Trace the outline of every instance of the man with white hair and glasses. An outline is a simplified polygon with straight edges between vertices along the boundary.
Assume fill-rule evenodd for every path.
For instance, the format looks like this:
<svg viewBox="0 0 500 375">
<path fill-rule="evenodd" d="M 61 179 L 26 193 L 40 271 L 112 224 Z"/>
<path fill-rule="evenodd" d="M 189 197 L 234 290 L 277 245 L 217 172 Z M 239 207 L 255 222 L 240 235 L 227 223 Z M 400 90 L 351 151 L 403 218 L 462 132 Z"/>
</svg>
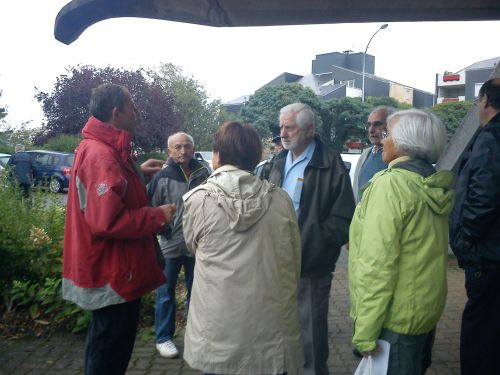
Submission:
<svg viewBox="0 0 500 375">
<path fill-rule="evenodd" d="M 314 112 L 308 104 L 295 103 L 282 108 L 279 116 L 281 141 L 286 152 L 282 152 L 276 156 L 269 178 L 270 182 L 285 189 L 292 200 L 296 212 L 301 233 L 302 253 L 301 273 L 298 298 L 302 333 L 302 341 L 305 357 L 304 374 L 309 375 L 323 375 L 329 373 L 327 363 L 329 353 L 328 340 L 328 307 L 333 272 L 342 247 L 348 240 L 348 231 L 354 208 L 354 200 L 349 175 L 339 154 L 328 147 L 315 135 L 315 123 Z"/>
</svg>

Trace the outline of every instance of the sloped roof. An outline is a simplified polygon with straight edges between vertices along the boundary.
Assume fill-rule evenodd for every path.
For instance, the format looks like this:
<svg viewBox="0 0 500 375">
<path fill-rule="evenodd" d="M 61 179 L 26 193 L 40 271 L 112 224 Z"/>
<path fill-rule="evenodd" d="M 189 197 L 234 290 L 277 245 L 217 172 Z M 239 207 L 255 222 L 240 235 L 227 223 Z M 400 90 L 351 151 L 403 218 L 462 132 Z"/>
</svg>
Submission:
<svg viewBox="0 0 500 375">
<path fill-rule="evenodd" d="M 496 65 L 500 59 L 500 56 L 493 58 L 477 62 L 465 68 L 464 70 L 471 70 L 486 69 L 490 68 L 493 69 Z"/>
</svg>

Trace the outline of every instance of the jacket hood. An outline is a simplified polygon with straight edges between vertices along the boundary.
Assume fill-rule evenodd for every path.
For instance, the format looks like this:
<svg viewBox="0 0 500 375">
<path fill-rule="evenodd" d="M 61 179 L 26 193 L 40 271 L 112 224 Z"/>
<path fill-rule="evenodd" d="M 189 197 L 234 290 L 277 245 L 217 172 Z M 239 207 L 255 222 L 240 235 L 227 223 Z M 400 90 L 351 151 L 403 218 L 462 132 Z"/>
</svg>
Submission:
<svg viewBox="0 0 500 375">
<path fill-rule="evenodd" d="M 271 196 L 270 192 L 274 189 L 274 185 L 257 177 L 249 172 L 241 170 L 234 166 L 230 165 L 226 165 L 217 169 L 200 188 L 204 189 L 217 200 L 218 206 L 222 208 L 228 219 L 230 228 L 238 232 L 242 232 L 247 230 L 259 221 L 269 209 L 271 201 Z"/>
<path fill-rule="evenodd" d="M 82 135 L 84 139 L 98 140 L 107 144 L 113 148 L 119 153 L 122 160 L 126 161 L 129 157 L 131 153 L 131 147 L 132 135 L 126 131 L 118 129 L 116 127 L 109 123 L 104 122 L 92 116 L 91 116 L 82 130 Z"/>
<path fill-rule="evenodd" d="M 436 171 L 431 164 L 423 160 L 417 159 L 413 159 L 407 156 L 394 159 L 389 165 L 389 169 L 400 169 L 412 172 L 412 178 L 408 178 L 407 182 L 414 192 L 420 195 L 421 197 L 436 214 L 441 215 L 446 215 L 450 213 L 453 207 L 454 201 L 454 195 L 451 187 L 453 180 L 453 172 L 448 170 Z"/>
</svg>

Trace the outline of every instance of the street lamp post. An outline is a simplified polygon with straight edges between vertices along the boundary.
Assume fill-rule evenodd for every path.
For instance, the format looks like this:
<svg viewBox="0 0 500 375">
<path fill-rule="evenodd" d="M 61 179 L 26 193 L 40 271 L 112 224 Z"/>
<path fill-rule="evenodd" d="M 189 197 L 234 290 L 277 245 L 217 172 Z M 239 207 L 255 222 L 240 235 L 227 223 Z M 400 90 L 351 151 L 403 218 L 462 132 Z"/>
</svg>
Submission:
<svg viewBox="0 0 500 375">
<path fill-rule="evenodd" d="M 380 26 L 380 27 L 371 37 L 366 46 L 363 57 L 362 72 L 362 103 L 364 103 L 365 93 L 365 63 L 367 51 L 370 43 L 374 37 L 379 31 L 387 28 L 389 24 L 384 24 Z"/>
</svg>

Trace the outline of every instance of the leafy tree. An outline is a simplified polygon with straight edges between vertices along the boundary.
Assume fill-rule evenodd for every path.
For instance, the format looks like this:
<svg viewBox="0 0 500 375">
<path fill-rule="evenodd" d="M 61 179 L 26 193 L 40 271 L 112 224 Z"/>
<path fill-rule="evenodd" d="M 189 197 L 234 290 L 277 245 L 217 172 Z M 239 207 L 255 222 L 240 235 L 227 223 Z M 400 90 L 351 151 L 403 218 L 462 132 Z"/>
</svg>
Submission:
<svg viewBox="0 0 500 375">
<path fill-rule="evenodd" d="M 241 109 L 239 115 L 243 121 L 253 124 L 261 137 L 266 138 L 279 133 L 279 110 L 286 105 L 296 102 L 301 102 L 310 105 L 317 114 L 317 127 L 321 128 L 322 120 L 320 116 L 322 104 L 312 90 L 294 82 L 293 84 L 286 84 L 267 86 L 257 91 Z"/>
<path fill-rule="evenodd" d="M 61 134 L 49 139 L 43 146 L 43 148 L 48 150 L 64 152 L 73 153 L 81 140 L 81 137 L 78 135 L 74 135 Z"/>
<path fill-rule="evenodd" d="M 370 105 L 374 108 L 378 106 L 389 106 L 397 109 L 399 110 L 408 109 L 412 108 L 410 107 L 412 106 L 406 103 L 402 103 L 395 99 L 391 97 L 373 97 L 369 96 L 365 101 L 366 103 Z"/>
<path fill-rule="evenodd" d="M 461 124 L 463 120 L 471 108 L 473 103 L 472 101 L 459 101 L 455 102 L 446 102 L 438 104 L 429 109 L 430 111 L 440 118 L 446 127 L 448 135 L 448 140 L 452 137 L 456 130 Z"/>
<path fill-rule="evenodd" d="M 324 119 L 323 126 L 320 132 L 323 141 L 339 152 L 343 150 L 343 144 L 349 139 L 366 139 L 365 122 L 372 108 L 371 104 L 361 102 L 360 98 L 353 98 L 347 97 L 340 99 L 334 99 L 324 102 L 323 117 Z"/>
<path fill-rule="evenodd" d="M 179 122 L 173 110 L 175 100 L 173 96 L 165 92 L 160 85 L 150 80 L 142 69 L 131 71 L 109 67 L 102 69 L 91 66 L 75 66 L 67 69 L 67 74 L 57 77 L 52 93 L 37 91 L 35 97 L 40 102 L 47 121 L 43 128 L 43 132 L 39 133 L 34 140 L 34 144 L 44 144 L 48 139 L 60 134 L 78 135 L 89 117 L 88 106 L 92 88 L 104 83 L 115 83 L 128 87 L 139 111 L 141 120 L 135 134 L 135 144 L 143 151 L 149 151 L 163 146 L 165 137 L 179 129 Z"/>
<path fill-rule="evenodd" d="M 27 128 L 28 123 L 24 123 L 19 127 L 15 128 L 11 126 L 4 124 L 0 127 L 0 152 L 7 153 L 14 153 L 14 146 L 17 144 L 23 144 L 29 150 L 32 146 L 33 134 L 38 131 L 37 129 Z"/>
<path fill-rule="evenodd" d="M 203 87 L 192 77 L 188 77 L 184 76 L 181 68 L 171 63 L 163 63 L 157 69 L 147 72 L 153 81 L 161 86 L 165 92 L 175 97 L 174 110 L 180 121 L 182 129 L 194 137 L 197 150 L 210 150 L 212 145 L 212 137 L 220 123 L 226 119 L 222 104 L 219 100 L 210 101 L 207 93 Z"/>
</svg>

